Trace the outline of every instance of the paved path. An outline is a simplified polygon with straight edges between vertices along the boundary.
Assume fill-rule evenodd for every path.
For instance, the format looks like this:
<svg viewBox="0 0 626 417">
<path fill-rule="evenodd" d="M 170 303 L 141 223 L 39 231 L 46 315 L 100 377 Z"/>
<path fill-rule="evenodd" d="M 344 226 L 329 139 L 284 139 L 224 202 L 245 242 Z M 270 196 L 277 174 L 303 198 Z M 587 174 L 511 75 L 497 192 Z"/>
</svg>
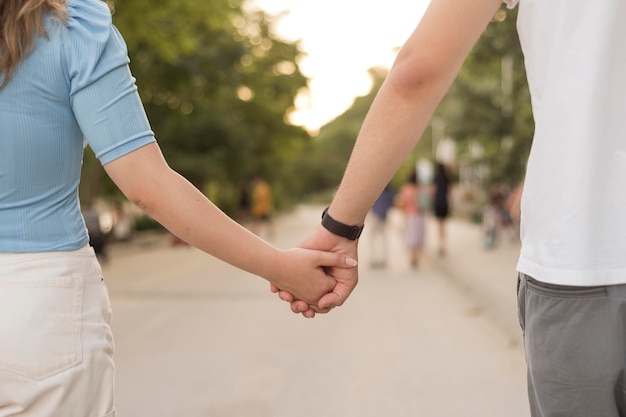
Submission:
<svg viewBox="0 0 626 417">
<path fill-rule="evenodd" d="M 410 270 L 402 248 L 400 218 L 393 215 L 389 223 L 391 262 L 386 271 L 369 269 L 367 229 L 361 241 L 360 284 L 346 304 L 329 314 L 310 321 L 289 312 L 287 306 L 268 293 L 267 283 L 188 247 L 170 247 L 158 239 L 139 251 L 136 245 L 112 247 L 112 262 L 103 269 L 113 302 L 118 371 L 118 410 L 121 417 L 414 417 L 527 417 L 524 354 L 509 320 L 493 320 L 492 312 L 502 308 L 506 316 L 515 315 L 514 298 L 502 295 L 514 291 L 514 273 L 501 273 L 512 260 L 507 247 L 483 254 L 476 229 L 463 223 L 450 223 L 451 244 L 448 256 L 439 260 L 430 248 L 418 271 Z M 303 207 L 279 220 L 274 243 L 281 248 L 296 245 L 319 220 L 320 207 Z M 496 259 L 491 266 L 500 279 L 476 279 L 474 269 L 482 255 Z"/>
</svg>

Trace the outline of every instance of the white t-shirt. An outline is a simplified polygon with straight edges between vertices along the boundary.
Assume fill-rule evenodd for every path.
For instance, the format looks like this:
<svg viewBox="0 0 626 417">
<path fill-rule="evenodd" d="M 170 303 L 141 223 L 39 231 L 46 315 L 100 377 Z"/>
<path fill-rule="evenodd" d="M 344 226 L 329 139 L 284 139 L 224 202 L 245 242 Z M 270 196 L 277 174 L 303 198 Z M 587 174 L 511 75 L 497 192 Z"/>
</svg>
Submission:
<svg viewBox="0 0 626 417">
<path fill-rule="evenodd" d="M 541 281 L 557 284 L 582 286 L 620 284 L 626 283 L 626 0 L 520 0 L 519 5 L 518 30 L 524 54 L 536 127 L 522 199 L 522 248 L 517 270 Z M 509 7 L 515 6 L 519 0 L 505 0 Z"/>
</svg>

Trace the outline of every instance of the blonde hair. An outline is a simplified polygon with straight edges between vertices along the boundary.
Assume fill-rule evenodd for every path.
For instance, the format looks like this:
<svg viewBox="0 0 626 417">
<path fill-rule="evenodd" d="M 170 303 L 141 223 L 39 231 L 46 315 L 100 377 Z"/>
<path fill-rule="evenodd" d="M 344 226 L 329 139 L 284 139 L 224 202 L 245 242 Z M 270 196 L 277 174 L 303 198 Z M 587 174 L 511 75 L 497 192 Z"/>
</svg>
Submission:
<svg viewBox="0 0 626 417">
<path fill-rule="evenodd" d="M 66 19 L 67 13 L 65 4 L 67 0 L 0 0 L 0 71 L 4 76 L 0 88 L 4 87 L 19 64 L 30 52 L 39 36 L 47 36 L 43 19 L 49 13 L 61 20 Z"/>
</svg>

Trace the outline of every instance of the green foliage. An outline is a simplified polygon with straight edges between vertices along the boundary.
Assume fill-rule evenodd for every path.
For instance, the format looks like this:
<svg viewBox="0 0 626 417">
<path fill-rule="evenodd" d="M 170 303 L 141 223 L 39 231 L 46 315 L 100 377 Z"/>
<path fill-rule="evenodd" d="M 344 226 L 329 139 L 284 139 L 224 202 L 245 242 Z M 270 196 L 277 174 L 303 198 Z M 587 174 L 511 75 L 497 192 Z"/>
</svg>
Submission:
<svg viewBox="0 0 626 417">
<path fill-rule="evenodd" d="M 125 38 L 131 60 L 131 65 L 149 120 L 169 164 L 201 189 L 218 188 L 215 202 L 221 205 L 222 195 L 229 206 L 235 184 L 259 174 L 271 181 L 279 180 L 285 173 L 285 165 L 311 139 L 305 130 L 287 123 L 287 116 L 294 108 L 294 100 L 299 91 L 307 86 L 307 79 L 300 71 L 297 61 L 301 53 L 298 43 L 291 43 L 278 38 L 273 32 L 271 19 L 262 12 L 248 12 L 240 0 L 178 0 L 174 2 L 155 2 L 147 0 L 111 0 L 114 23 Z"/>
<path fill-rule="evenodd" d="M 516 30 L 517 9 L 509 10 L 502 8 L 497 14 L 469 55 L 453 85 L 435 114 L 445 122 L 445 133 L 456 141 L 460 152 L 461 163 L 473 165 L 483 165 L 489 168 L 490 175 L 486 182 L 502 181 L 507 182 L 517 182 L 523 177 L 526 162 L 532 140 L 534 128 L 522 52 L 520 47 Z M 478 147 L 483 150 L 479 155 L 472 154 L 469 149 Z"/>
<path fill-rule="evenodd" d="M 334 120 L 321 128 L 318 136 L 308 143 L 300 157 L 294 160 L 293 164 L 301 175 L 301 181 L 300 196 L 304 197 L 334 188 L 338 185 L 350 155 L 363 120 L 372 102 L 386 75 L 386 70 L 374 68 L 369 71 L 373 81 L 372 90 L 365 96 L 356 98 L 352 106 Z"/>
<path fill-rule="evenodd" d="M 489 177 L 482 179 L 487 183 L 497 181 L 515 183 L 522 178 L 533 135 L 534 126 L 522 56 L 515 25 L 517 12 L 501 8 L 467 58 L 457 78 L 433 117 L 445 126 L 445 135 L 456 142 L 459 162 L 467 166 L 485 166 L 489 168 Z M 322 128 L 319 135 L 307 149 L 306 157 L 298 162 L 306 174 L 306 190 L 310 193 L 336 187 L 339 183 L 362 122 L 386 74 L 382 69 L 372 70 L 373 86 L 369 94 L 356 99 L 353 106 L 333 121 Z M 398 185 L 404 181 L 419 159 L 435 160 L 436 145 L 431 123 L 424 133 L 420 141 L 394 177 L 393 184 Z M 479 155 L 471 150 L 482 149 Z"/>
<path fill-rule="evenodd" d="M 262 12 L 247 12 L 241 0 L 178 0 L 174 2 L 153 2 L 146 0 L 117 0 L 110 2 L 114 11 L 114 22 L 126 40 L 133 72 L 152 127 L 170 165 L 194 183 L 230 214 L 236 209 L 238 186 L 256 175 L 263 175 L 273 186 L 278 205 L 320 194 L 338 185 L 364 118 L 387 73 L 378 67 L 370 71 L 373 83 L 370 93 L 355 100 L 351 108 L 321 129 L 317 137 L 311 139 L 306 131 L 287 122 L 288 115 L 294 108 L 295 96 L 308 84 L 297 63 L 301 53 L 298 44 L 279 39 L 273 32 L 271 18 Z M 445 124 L 445 135 L 456 141 L 461 165 L 488 166 L 491 181 L 515 182 L 522 177 L 534 129 L 521 52 L 515 30 L 516 12 L 502 8 L 468 57 L 457 79 L 434 115 Z M 86 156 L 81 198 L 92 199 L 98 193 L 120 198 L 118 193 L 105 178 L 92 156 Z M 419 158 L 434 158 L 434 134 L 430 126 L 395 178 L 400 183 Z M 471 151 L 478 146 L 482 151 L 479 155 Z"/>
</svg>

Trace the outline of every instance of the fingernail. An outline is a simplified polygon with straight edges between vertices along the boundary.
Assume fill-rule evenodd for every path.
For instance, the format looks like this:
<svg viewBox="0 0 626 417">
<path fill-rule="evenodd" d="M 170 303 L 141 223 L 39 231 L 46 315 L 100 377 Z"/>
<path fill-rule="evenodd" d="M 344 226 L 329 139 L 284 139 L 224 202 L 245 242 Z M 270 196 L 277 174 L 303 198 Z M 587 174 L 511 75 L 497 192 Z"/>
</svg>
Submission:
<svg viewBox="0 0 626 417">
<path fill-rule="evenodd" d="M 347 265 L 352 266 L 357 266 L 358 262 L 354 259 L 350 257 L 347 256 L 345 261 Z"/>
</svg>

